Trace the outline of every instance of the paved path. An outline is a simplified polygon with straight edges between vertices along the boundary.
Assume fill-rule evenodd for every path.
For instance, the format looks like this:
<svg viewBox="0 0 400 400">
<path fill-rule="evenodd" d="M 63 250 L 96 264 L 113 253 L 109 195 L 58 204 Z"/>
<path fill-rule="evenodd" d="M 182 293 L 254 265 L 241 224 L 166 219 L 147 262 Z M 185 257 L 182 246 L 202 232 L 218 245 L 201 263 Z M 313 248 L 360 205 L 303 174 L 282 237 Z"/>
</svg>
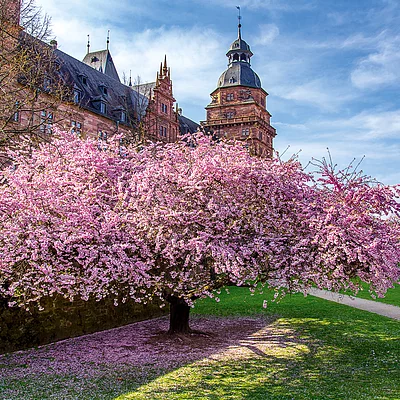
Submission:
<svg viewBox="0 0 400 400">
<path fill-rule="evenodd" d="M 309 293 L 314 296 L 346 305 L 359 309 L 371 312 L 395 319 L 400 321 L 400 307 L 395 306 L 375 301 L 362 299 L 350 296 L 312 288 Z"/>
</svg>

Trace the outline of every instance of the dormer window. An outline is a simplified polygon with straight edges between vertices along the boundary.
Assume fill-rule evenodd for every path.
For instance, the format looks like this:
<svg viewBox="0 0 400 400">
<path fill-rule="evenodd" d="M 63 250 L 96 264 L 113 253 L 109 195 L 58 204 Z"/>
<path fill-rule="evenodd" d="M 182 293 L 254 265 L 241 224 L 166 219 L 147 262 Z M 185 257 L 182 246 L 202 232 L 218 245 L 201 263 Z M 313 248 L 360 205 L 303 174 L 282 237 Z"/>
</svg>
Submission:
<svg viewBox="0 0 400 400">
<path fill-rule="evenodd" d="M 79 75 L 80 82 L 84 85 L 87 85 L 87 77 L 84 75 Z"/>
<path fill-rule="evenodd" d="M 229 79 L 229 83 L 235 83 L 235 81 L 236 81 L 234 77 L 232 77 Z"/>
<path fill-rule="evenodd" d="M 126 111 L 121 111 L 120 121 L 122 122 L 126 122 L 127 120 L 127 116 Z"/>
<path fill-rule="evenodd" d="M 101 102 L 100 103 L 100 111 L 102 114 L 106 114 L 107 109 L 106 104 L 107 103 Z"/>
<path fill-rule="evenodd" d="M 100 86 L 99 87 L 99 88 L 102 94 L 107 96 L 108 94 L 108 88 L 106 86 L 102 85 Z"/>
<path fill-rule="evenodd" d="M 75 104 L 79 104 L 81 100 L 81 91 L 76 89 L 74 89 L 73 98 L 73 100 Z"/>
</svg>

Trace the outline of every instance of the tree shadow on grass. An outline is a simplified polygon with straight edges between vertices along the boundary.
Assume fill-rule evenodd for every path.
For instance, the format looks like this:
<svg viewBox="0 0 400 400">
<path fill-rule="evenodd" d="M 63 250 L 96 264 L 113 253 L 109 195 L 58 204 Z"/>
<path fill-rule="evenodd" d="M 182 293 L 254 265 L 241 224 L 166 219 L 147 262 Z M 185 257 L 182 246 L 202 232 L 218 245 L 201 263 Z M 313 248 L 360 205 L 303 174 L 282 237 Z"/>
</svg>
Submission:
<svg viewBox="0 0 400 400">
<path fill-rule="evenodd" d="M 0 356 L 0 398 L 21 399 L 46 399 L 50 398 L 75 399 L 110 399 L 122 393 L 133 390 L 141 385 L 183 366 L 212 356 L 231 346 L 237 346 L 241 340 L 271 323 L 276 318 L 271 316 L 222 318 L 216 317 L 196 317 L 192 317 L 192 328 L 206 333 L 206 335 L 167 335 L 168 321 L 166 317 L 135 323 L 127 326 L 67 340 L 33 349 Z"/>
</svg>

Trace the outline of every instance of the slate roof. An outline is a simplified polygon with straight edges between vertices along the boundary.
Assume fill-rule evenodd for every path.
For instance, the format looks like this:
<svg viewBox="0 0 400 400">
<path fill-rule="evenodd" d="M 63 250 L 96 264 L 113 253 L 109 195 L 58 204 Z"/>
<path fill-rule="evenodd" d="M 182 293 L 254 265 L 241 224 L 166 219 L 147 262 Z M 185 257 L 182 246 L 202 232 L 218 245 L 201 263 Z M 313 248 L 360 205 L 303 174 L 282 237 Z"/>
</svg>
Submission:
<svg viewBox="0 0 400 400">
<path fill-rule="evenodd" d="M 217 87 L 243 86 L 247 87 L 256 88 L 261 88 L 261 81 L 257 74 L 253 71 L 248 63 L 243 61 L 236 61 L 231 64 L 227 70 L 222 73 L 217 83 Z"/>
<path fill-rule="evenodd" d="M 73 86 L 74 90 L 78 90 L 81 95 L 80 106 L 88 110 L 106 117 L 112 120 L 119 121 L 121 116 L 120 113 L 124 109 L 132 118 L 137 111 L 137 104 L 147 103 L 148 99 L 141 95 L 131 88 L 123 84 L 118 80 L 80 61 L 57 49 L 55 54 L 60 63 L 61 72 L 66 79 L 67 83 Z M 106 112 L 102 114 L 100 107 L 101 102 L 106 104 Z"/>
<path fill-rule="evenodd" d="M 240 37 L 238 37 L 231 45 L 229 50 L 227 54 L 228 54 L 232 51 L 239 51 L 250 52 L 251 54 L 250 46 Z"/>
<path fill-rule="evenodd" d="M 99 51 L 87 53 L 82 62 L 99 71 L 119 81 L 120 81 L 119 77 L 110 53 L 108 49 Z"/>
<path fill-rule="evenodd" d="M 180 127 L 180 134 L 182 135 L 195 133 L 200 127 L 200 125 L 186 117 L 182 115 L 178 115 L 178 119 Z"/>
</svg>

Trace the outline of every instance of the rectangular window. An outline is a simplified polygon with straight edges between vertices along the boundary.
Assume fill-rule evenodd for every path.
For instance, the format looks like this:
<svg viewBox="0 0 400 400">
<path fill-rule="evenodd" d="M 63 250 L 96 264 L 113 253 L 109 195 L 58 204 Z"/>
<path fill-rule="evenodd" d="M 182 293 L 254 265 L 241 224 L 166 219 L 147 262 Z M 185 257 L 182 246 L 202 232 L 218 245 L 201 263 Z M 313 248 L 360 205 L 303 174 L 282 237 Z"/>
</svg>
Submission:
<svg viewBox="0 0 400 400">
<path fill-rule="evenodd" d="M 40 132 L 50 134 L 52 133 L 53 121 L 53 113 L 51 112 L 47 112 L 46 110 L 42 110 L 40 114 L 40 127 L 39 125 Z"/>
<path fill-rule="evenodd" d="M 243 129 L 242 130 L 242 136 L 248 136 L 249 134 L 249 129 L 247 128 Z"/>
<path fill-rule="evenodd" d="M 167 128 L 163 126 L 160 126 L 159 131 L 160 138 L 161 137 L 167 137 Z"/>
<path fill-rule="evenodd" d="M 98 132 L 98 149 L 101 150 L 106 150 L 107 148 L 107 132 L 104 132 L 100 130 Z"/>
<path fill-rule="evenodd" d="M 227 112 L 226 114 L 226 118 L 229 119 L 235 118 L 234 117 L 234 112 Z"/>
<path fill-rule="evenodd" d="M 76 134 L 77 136 L 81 136 L 82 130 L 82 124 L 80 122 L 76 121 L 72 120 L 74 121 L 71 121 L 71 132 Z"/>
<path fill-rule="evenodd" d="M 19 122 L 20 118 L 20 113 L 19 108 L 20 104 L 17 100 L 15 103 L 15 108 L 16 110 L 13 115 L 12 120 L 15 122 Z"/>
<path fill-rule="evenodd" d="M 259 138 L 262 142 L 263 138 L 263 134 L 262 131 L 259 131 Z"/>
<path fill-rule="evenodd" d="M 127 118 L 126 117 L 126 113 L 125 111 L 121 111 L 121 116 L 120 121 L 122 122 L 126 122 Z"/>
<path fill-rule="evenodd" d="M 234 94 L 232 93 L 228 93 L 226 96 L 226 100 L 229 101 L 235 100 L 234 99 Z"/>
<path fill-rule="evenodd" d="M 168 112 L 168 108 L 166 104 L 162 103 L 161 106 L 161 108 L 162 112 L 166 113 Z"/>
<path fill-rule="evenodd" d="M 107 109 L 106 106 L 107 105 L 103 102 L 101 102 L 100 105 L 100 112 L 103 114 L 105 114 Z"/>
</svg>

